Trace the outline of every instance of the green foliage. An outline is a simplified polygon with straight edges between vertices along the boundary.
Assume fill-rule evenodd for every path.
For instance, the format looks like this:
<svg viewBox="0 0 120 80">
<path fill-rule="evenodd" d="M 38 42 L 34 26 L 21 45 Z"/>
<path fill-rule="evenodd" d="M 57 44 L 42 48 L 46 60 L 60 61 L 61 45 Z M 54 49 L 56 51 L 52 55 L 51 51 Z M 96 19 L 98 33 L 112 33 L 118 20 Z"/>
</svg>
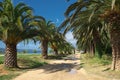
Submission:
<svg viewBox="0 0 120 80">
<path fill-rule="evenodd" d="M 0 39 L 6 43 L 9 44 L 7 43 L 12 44 L 16 44 L 22 41 L 23 40 L 30 38 L 31 38 L 37 35 L 38 34 L 34 32 L 36 32 L 36 27 L 37 23 L 36 18 L 38 21 L 38 17 L 33 15 L 32 12 L 33 12 L 31 7 L 30 7 L 27 5 L 23 3 L 19 3 L 16 5 L 13 4 L 12 0 L 6 1 L 8 0 L 2 0 L 4 1 L 0 1 L 0 14 L 1 22 L 0 20 L 1 25 L 0 30 Z"/>
<path fill-rule="evenodd" d="M 105 53 L 108 55 L 112 55 L 112 47 L 111 46 L 107 46 L 106 50 L 105 48 Z"/>
<path fill-rule="evenodd" d="M 37 53 L 37 50 L 35 49 L 34 48 L 33 53 Z"/>
<path fill-rule="evenodd" d="M 27 53 L 28 51 L 27 50 L 23 50 L 23 53 Z"/>
<path fill-rule="evenodd" d="M 48 64 L 42 60 L 39 54 L 29 54 L 27 55 L 19 55 L 18 58 L 18 62 L 20 66 L 23 66 L 20 68 L 27 68 L 31 69 L 32 68 L 36 68 L 41 66 L 45 64 Z"/>
<path fill-rule="evenodd" d="M 82 65 L 80 66 L 84 67 L 84 68 L 87 72 L 92 74 L 99 75 L 102 77 L 103 76 L 104 77 L 108 77 L 106 78 L 118 80 L 120 79 L 120 71 L 114 71 L 110 69 L 110 67 L 112 59 L 110 55 L 104 54 L 102 58 L 100 59 L 96 57 L 92 58 L 94 57 L 90 57 L 90 54 L 83 54 L 81 55 L 82 59 L 81 58 Z"/>
<path fill-rule="evenodd" d="M 92 59 L 91 62 L 92 63 L 94 64 L 95 63 L 103 65 L 107 65 L 111 64 L 111 60 L 101 59 L 95 57 L 95 58 Z"/>
<path fill-rule="evenodd" d="M 87 54 L 82 54 L 82 57 L 83 61 L 84 61 L 91 65 L 95 65 L 100 66 L 98 65 L 103 65 L 103 66 L 111 64 L 112 59 L 110 55 L 103 55 L 103 57 L 101 59 L 97 57 L 91 57 L 89 53 L 85 53 Z"/>
<path fill-rule="evenodd" d="M 23 66 L 20 68 L 34 68 L 42 66 L 42 65 L 47 64 L 46 62 L 41 59 L 40 54 L 19 54 L 18 57 L 18 65 Z M 4 56 L 0 56 L 0 64 L 3 64 L 4 60 Z"/>
<path fill-rule="evenodd" d="M 50 48 L 49 53 L 54 53 L 53 49 L 51 49 Z"/>
<path fill-rule="evenodd" d="M 65 14 L 67 17 L 65 21 L 61 24 L 59 28 L 64 28 L 62 29 L 61 30 L 65 29 L 64 30 L 64 34 L 65 33 L 69 31 L 73 31 L 73 35 L 76 40 L 77 40 L 77 45 L 79 49 L 80 47 L 80 49 L 89 51 L 91 50 L 91 46 L 94 45 L 94 50 L 96 50 L 97 54 L 98 57 L 101 58 L 103 54 L 102 54 L 104 50 L 105 49 L 102 49 L 104 44 L 105 46 L 109 41 L 107 30 L 106 30 L 103 28 L 104 26 L 100 19 L 99 20 L 100 11 L 97 12 L 97 9 L 98 11 L 100 5 L 96 4 L 102 2 L 98 0 L 94 2 L 94 0 L 87 1 L 81 0 L 79 1 L 77 1 L 69 6 L 66 11 Z"/>
<path fill-rule="evenodd" d="M 75 49 L 73 45 L 65 40 L 64 38 L 60 38 L 55 42 L 53 43 L 57 43 L 55 45 L 57 49 L 59 52 L 59 54 L 70 54 L 74 53 L 74 49 Z M 53 49 L 54 49 L 54 48 L 53 47 Z"/>
<path fill-rule="evenodd" d="M 13 73 L 14 74 L 4 75 L 0 76 L 0 80 L 12 80 L 16 75 L 17 77 L 17 75 Z"/>
<path fill-rule="evenodd" d="M 60 54 L 56 56 L 56 55 L 51 54 L 51 55 L 48 56 L 48 59 L 56 59 L 54 60 L 59 59 L 64 59 L 62 58 L 68 56 L 64 54 Z"/>
<path fill-rule="evenodd" d="M 0 56 L 0 64 L 3 64 L 4 60 L 4 56 Z"/>
<path fill-rule="evenodd" d="M 2 75 L 0 76 L 0 80 L 11 80 L 15 77 L 17 76 L 22 72 L 24 72 L 28 70 L 26 69 L 31 69 L 39 67 L 43 65 L 48 64 L 43 60 L 41 59 L 40 54 L 18 54 L 18 66 L 19 64 L 20 68 L 13 68 L 15 69 L 11 68 L 4 68 L 8 73 L 9 74 Z M 0 61 L 3 65 L 4 56 L 0 56 Z"/>
</svg>

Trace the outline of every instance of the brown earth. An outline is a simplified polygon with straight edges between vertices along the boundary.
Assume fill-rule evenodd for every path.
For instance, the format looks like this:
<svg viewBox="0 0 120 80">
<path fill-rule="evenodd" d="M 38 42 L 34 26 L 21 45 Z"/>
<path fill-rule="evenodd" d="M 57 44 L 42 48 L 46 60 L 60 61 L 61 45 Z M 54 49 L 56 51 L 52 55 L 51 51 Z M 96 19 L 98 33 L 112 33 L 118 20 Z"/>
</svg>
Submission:
<svg viewBox="0 0 120 80">
<path fill-rule="evenodd" d="M 0 76 L 5 75 L 9 74 L 8 73 L 8 71 L 3 68 L 3 65 L 0 65 Z"/>
<path fill-rule="evenodd" d="M 12 80 L 111 80 L 113 79 L 109 79 L 95 75 L 91 74 L 88 74 L 82 67 L 82 63 L 80 61 L 80 55 L 78 54 L 70 56 L 69 57 L 63 60 L 50 60 L 49 64 L 46 65 L 38 68 L 36 69 L 34 69 L 22 74 L 14 79 Z M 75 59 L 74 57 L 75 55 Z"/>
</svg>

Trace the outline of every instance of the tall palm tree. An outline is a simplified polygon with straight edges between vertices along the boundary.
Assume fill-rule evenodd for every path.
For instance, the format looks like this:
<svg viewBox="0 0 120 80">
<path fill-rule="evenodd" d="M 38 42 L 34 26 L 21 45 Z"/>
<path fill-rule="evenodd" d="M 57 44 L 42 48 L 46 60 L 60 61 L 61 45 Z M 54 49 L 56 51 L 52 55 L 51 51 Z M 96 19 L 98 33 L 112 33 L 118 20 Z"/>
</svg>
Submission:
<svg viewBox="0 0 120 80">
<path fill-rule="evenodd" d="M 92 11 L 90 10 L 92 9 L 86 10 L 88 9 L 84 9 L 85 2 L 83 5 L 80 5 L 81 3 L 82 2 L 78 2 L 73 4 L 66 10 L 65 14 L 67 17 L 67 19 L 62 23 L 60 27 L 63 27 L 68 26 L 65 29 L 64 34 L 68 31 L 72 29 L 74 36 L 77 40 L 77 42 L 78 46 L 82 47 L 85 51 L 87 47 L 87 49 L 88 51 L 90 47 L 94 50 L 92 51 L 93 53 L 95 49 L 94 49 L 95 47 L 98 53 L 97 55 L 100 59 L 102 56 L 102 51 L 101 53 L 102 49 L 101 46 L 103 46 L 103 44 L 101 40 L 101 38 L 102 36 L 98 33 L 101 32 L 102 28 L 102 25 L 99 20 L 95 19 L 97 18 L 95 16 L 90 23 L 88 20 L 89 16 L 90 16 Z M 70 15 L 69 16 L 71 10 L 73 12 L 72 10 L 75 9 L 76 12 L 77 10 L 79 8 L 75 6 L 78 6 L 80 6 L 80 7 L 79 11 L 75 13 L 73 13 Z M 74 5 L 76 8 L 72 8 L 74 7 Z M 79 5 L 77 5 L 78 3 Z M 94 44 L 94 48 L 93 46 Z"/>
<path fill-rule="evenodd" d="M 74 20 L 78 18 L 77 16 L 83 12 L 86 11 L 92 11 L 89 13 L 85 13 L 90 16 L 88 17 L 90 18 L 84 19 L 88 22 L 91 23 L 92 21 L 97 19 L 97 22 L 98 20 L 102 23 L 100 24 L 104 24 L 101 26 L 109 33 L 110 37 L 110 39 L 112 47 L 112 59 L 113 57 L 112 64 L 112 68 L 110 69 L 115 70 L 120 70 L 120 46 L 119 48 L 120 40 L 120 36 L 119 38 L 120 32 L 119 24 L 120 22 L 120 1 L 118 0 L 78 0 L 78 1 L 70 6 L 66 12 L 66 16 L 67 14 L 69 18 L 70 15 L 71 18 L 70 17 L 69 22 L 74 22 Z M 71 17 L 70 13 L 71 14 L 73 15 Z M 84 17 L 87 15 L 82 16 Z M 71 13 L 72 11 L 74 13 Z M 95 17 L 96 19 L 94 19 Z M 91 25 L 90 23 L 89 25 Z"/>
<path fill-rule="evenodd" d="M 34 17 L 32 15 L 32 8 L 27 6 L 26 4 L 22 3 L 20 3 L 15 6 L 13 4 L 11 0 L 2 0 L 4 1 L 0 2 L 0 39 L 4 42 L 6 46 L 5 53 L 5 59 L 4 63 L 5 67 L 18 67 L 17 62 L 17 52 L 16 45 L 23 40 L 30 38 L 36 35 L 37 34 L 36 29 L 33 24 L 36 24 L 34 20 Z"/>
<path fill-rule="evenodd" d="M 97 15 L 99 16 L 97 18 L 101 20 L 101 22 L 105 22 L 103 24 L 104 29 L 106 29 L 106 32 L 107 30 L 110 36 L 110 38 L 112 49 L 112 56 L 113 60 L 112 61 L 112 65 L 111 69 L 114 70 L 120 70 L 120 48 L 118 44 L 120 44 L 120 39 L 119 35 L 120 33 L 119 22 L 120 16 L 119 18 L 120 14 L 120 8 L 119 10 L 120 1 L 118 0 L 106 0 L 100 1 L 102 0 L 96 0 L 96 2 L 91 2 L 93 3 L 89 4 L 93 6 L 92 11 L 92 12 L 89 19 L 92 18 L 90 19 L 94 19 L 94 16 Z M 93 5 L 94 3 L 94 7 Z M 100 6 L 102 7 L 99 7 Z M 90 21 L 91 23 L 91 20 Z"/>
<path fill-rule="evenodd" d="M 49 21 L 48 21 L 43 18 L 40 22 L 39 20 L 39 28 L 40 26 L 39 35 L 35 38 L 41 42 L 41 46 L 42 56 L 44 59 L 48 58 L 48 42 L 49 44 L 51 37 L 52 39 L 53 34 L 55 31 L 55 24 L 53 22 Z M 42 30 L 41 28 L 42 26 Z"/>
<path fill-rule="evenodd" d="M 112 59 L 113 57 L 112 62 L 112 68 L 111 66 L 112 70 L 120 70 L 120 45 L 119 47 L 120 41 L 120 36 L 119 38 L 120 32 L 120 1 L 118 0 L 112 0 L 109 2 L 105 1 L 103 2 L 109 3 L 107 6 L 106 11 L 104 8 L 104 12 L 103 10 L 101 16 L 104 20 L 105 22 L 106 25 L 107 23 L 107 27 L 109 30 L 110 38 L 112 49 Z M 106 7 L 105 3 L 104 6 Z"/>
</svg>

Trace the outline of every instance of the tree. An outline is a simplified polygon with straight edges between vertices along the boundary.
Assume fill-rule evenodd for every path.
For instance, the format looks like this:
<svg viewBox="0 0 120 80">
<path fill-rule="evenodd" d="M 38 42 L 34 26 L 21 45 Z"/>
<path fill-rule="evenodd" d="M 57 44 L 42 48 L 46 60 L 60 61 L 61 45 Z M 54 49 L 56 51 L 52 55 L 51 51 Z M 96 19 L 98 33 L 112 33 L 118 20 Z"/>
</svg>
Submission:
<svg viewBox="0 0 120 80">
<path fill-rule="evenodd" d="M 118 0 L 78 0 L 78 1 L 70 6 L 66 12 L 66 15 L 68 15 L 72 18 L 69 19 L 69 22 L 74 22 L 73 20 L 77 19 L 81 13 L 85 11 L 86 14 L 90 16 L 86 19 L 85 18 L 85 22 L 89 23 L 87 22 L 91 23 L 93 20 L 100 21 L 101 25 L 102 23 L 102 27 L 110 36 L 110 40 L 112 47 L 112 59 L 113 57 L 112 64 L 112 68 L 110 69 L 115 70 L 120 70 L 120 46 L 119 48 L 120 40 L 120 36 L 119 38 L 120 32 L 120 26 L 119 28 L 120 22 L 120 8 L 119 10 L 120 6 L 119 8 L 120 1 Z M 73 12 L 73 14 L 71 13 L 69 12 Z M 82 16 L 84 17 L 87 15 Z M 90 25 L 92 24 L 88 24 Z M 87 27 L 89 27 L 88 25 Z M 70 15 L 71 14 L 73 15 Z"/>
<path fill-rule="evenodd" d="M 0 3 L 0 39 L 4 42 L 6 46 L 5 53 L 5 59 L 4 63 L 5 67 L 18 67 L 17 62 L 17 52 L 16 45 L 23 40 L 30 38 L 36 35 L 37 34 L 36 31 L 36 26 L 35 28 L 33 24 L 36 24 L 36 21 L 35 23 L 34 18 L 32 14 L 32 8 L 27 6 L 26 4 L 22 3 L 20 3 L 15 6 L 13 4 L 11 0 L 5 0 L 1 2 Z"/>
<path fill-rule="evenodd" d="M 61 34 L 58 32 L 57 33 L 57 28 L 56 30 L 52 35 L 52 37 L 50 41 L 50 45 L 49 43 L 50 46 L 53 50 L 56 56 L 57 54 L 58 56 L 58 51 L 59 45 L 60 45 L 63 38 Z"/>
<path fill-rule="evenodd" d="M 112 59 L 113 57 L 112 61 L 112 65 L 111 69 L 114 70 L 120 70 L 120 45 L 119 47 L 120 41 L 120 36 L 119 38 L 120 32 L 120 9 L 119 4 L 120 6 L 120 1 L 118 0 L 111 0 L 110 2 L 112 3 L 107 6 L 113 5 L 111 7 L 107 7 L 107 10 L 103 9 L 105 10 L 101 13 L 103 13 L 101 16 L 104 20 L 107 25 L 107 26 L 109 30 L 110 38 L 112 49 Z"/>
<path fill-rule="evenodd" d="M 98 52 L 96 55 L 97 56 L 100 58 L 102 58 L 102 52 L 100 52 L 104 49 L 100 48 L 103 46 L 103 41 L 101 39 L 102 37 L 100 33 L 102 32 L 103 34 L 102 29 L 103 31 L 102 26 L 101 21 L 96 18 L 97 16 L 97 15 L 94 17 L 95 18 L 90 21 L 92 22 L 88 21 L 89 17 L 90 16 L 92 11 L 91 12 L 91 8 L 90 7 L 88 11 L 88 9 L 83 9 L 85 8 L 84 5 L 88 4 L 83 2 L 83 5 L 82 2 L 77 2 L 75 3 L 68 7 L 68 8 L 65 13 L 65 14 L 67 18 L 61 25 L 60 27 L 63 27 L 68 26 L 65 28 L 64 35 L 67 31 L 71 30 L 73 31 L 74 37 L 75 38 L 77 39 L 77 43 L 79 48 L 81 47 L 81 49 L 89 51 L 93 53 L 93 55 L 95 51 Z M 78 6 L 80 7 L 75 7 Z M 73 12 L 76 11 L 78 12 Z M 71 13 L 72 12 L 74 13 Z"/>
<path fill-rule="evenodd" d="M 56 32 L 54 31 L 55 29 L 55 24 L 53 22 L 45 20 L 43 17 L 41 21 L 39 21 L 39 25 L 38 23 L 40 29 L 39 30 L 38 37 L 37 35 L 36 40 L 39 40 L 41 42 L 41 46 L 40 49 L 41 47 L 42 57 L 45 59 L 49 58 L 48 57 L 48 44 L 53 35 L 53 32 Z M 41 27 L 42 27 L 42 28 L 41 29 Z"/>
<path fill-rule="evenodd" d="M 55 55 L 62 54 L 60 53 L 68 54 L 66 53 L 70 54 L 73 53 L 74 47 L 73 48 L 72 44 L 68 43 L 65 39 L 63 35 L 59 32 L 55 31 L 56 33 L 53 34 L 53 36 L 50 41 L 50 46 L 54 51 Z M 59 52 L 59 53 L 58 54 L 58 52 Z"/>
<path fill-rule="evenodd" d="M 65 40 L 62 35 L 62 34 L 57 31 L 57 28 L 53 22 L 45 20 L 45 18 L 43 18 L 39 21 L 37 22 L 40 24 L 38 24 L 40 28 L 40 30 L 38 27 L 39 33 L 37 37 L 35 37 L 35 41 L 40 41 L 41 42 L 41 46 L 40 49 L 41 47 L 42 57 L 45 59 L 49 58 L 48 57 L 48 47 L 50 46 L 53 50 L 56 55 L 58 55 L 59 48 L 62 46 L 64 46 L 65 49 L 65 47 L 67 42 Z M 70 51 L 69 49 L 68 51 Z"/>
</svg>

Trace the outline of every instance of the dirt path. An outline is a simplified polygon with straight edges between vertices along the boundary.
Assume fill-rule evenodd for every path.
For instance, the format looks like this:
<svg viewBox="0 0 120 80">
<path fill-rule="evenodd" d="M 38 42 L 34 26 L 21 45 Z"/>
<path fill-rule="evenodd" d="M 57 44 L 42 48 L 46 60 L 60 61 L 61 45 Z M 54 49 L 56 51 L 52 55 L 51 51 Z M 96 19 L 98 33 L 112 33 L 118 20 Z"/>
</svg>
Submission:
<svg viewBox="0 0 120 80">
<path fill-rule="evenodd" d="M 97 76 L 89 74 L 87 74 L 87 73 L 80 65 L 83 63 L 80 63 L 79 54 L 77 54 L 75 55 L 76 59 L 72 57 L 68 58 L 68 60 L 54 60 L 50 61 L 50 63 L 46 65 L 41 67 L 27 72 L 22 74 L 14 79 L 15 80 L 109 80 L 98 76 Z M 72 58 L 74 59 L 71 59 Z"/>
</svg>

